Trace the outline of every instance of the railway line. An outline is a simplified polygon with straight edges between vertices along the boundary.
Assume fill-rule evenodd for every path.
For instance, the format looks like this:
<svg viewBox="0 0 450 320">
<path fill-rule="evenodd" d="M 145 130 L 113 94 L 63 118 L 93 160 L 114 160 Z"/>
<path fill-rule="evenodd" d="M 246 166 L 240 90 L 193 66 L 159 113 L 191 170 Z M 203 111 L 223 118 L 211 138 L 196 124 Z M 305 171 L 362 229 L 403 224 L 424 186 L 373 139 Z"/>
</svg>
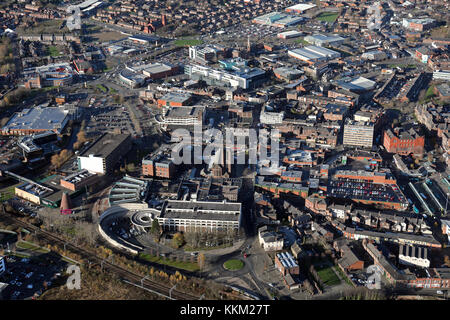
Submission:
<svg viewBox="0 0 450 320">
<path fill-rule="evenodd" d="M 63 239 L 47 231 L 41 229 L 31 224 L 22 221 L 3 211 L 0 215 L 0 221 L 6 222 L 12 224 L 28 229 L 44 239 L 50 244 L 57 244 L 65 246 L 65 248 L 79 255 L 84 259 L 86 259 L 91 263 L 95 263 L 100 265 L 107 270 L 114 273 L 127 282 L 140 286 L 149 291 L 154 291 L 155 293 L 168 299 L 177 300 L 198 300 L 200 297 L 187 293 L 183 292 L 161 284 L 142 276 L 99 257 L 96 254 L 67 242 Z"/>
</svg>

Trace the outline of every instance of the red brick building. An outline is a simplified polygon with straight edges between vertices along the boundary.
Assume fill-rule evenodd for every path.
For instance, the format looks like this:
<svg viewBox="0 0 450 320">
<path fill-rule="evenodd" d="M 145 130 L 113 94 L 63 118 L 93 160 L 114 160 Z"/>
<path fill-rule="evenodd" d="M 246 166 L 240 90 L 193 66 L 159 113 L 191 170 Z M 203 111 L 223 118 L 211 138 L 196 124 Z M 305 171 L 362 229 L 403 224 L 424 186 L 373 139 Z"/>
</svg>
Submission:
<svg viewBox="0 0 450 320">
<path fill-rule="evenodd" d="M 169 154 L 165 154 L 164 150 L 153 155 L 149 155 L 142 160 L 142 175 L 144 176 L 159 177 L 168 179 L 172 178 L 176 171 L 176 167 L 171 159 Z"/>
<path fill-rule="evenodd" d="M 275 259 L 275 264 L 280 272 L 281 272 L 284 277 L 288 274 L 295 275 L 299 275 L 300 271 L 299 272 L 299 267 L 297 263 L 293 257 L 289 252 L 284 252 L 276 254 Z"/>
<path fill-rule="evenodd" d="M 408 130 L 402 130 L 399 128 L 392 129 L 394 130 L 389 129 L 384 132 L 384 137 L 383 144 L 388 152 L 403 155 L 407 155 L 412 154 L 417 157 L 421 158 L 423 156 L 424 150 L 425 137 L 420 135 L 412 128 Z"/>
</svg>

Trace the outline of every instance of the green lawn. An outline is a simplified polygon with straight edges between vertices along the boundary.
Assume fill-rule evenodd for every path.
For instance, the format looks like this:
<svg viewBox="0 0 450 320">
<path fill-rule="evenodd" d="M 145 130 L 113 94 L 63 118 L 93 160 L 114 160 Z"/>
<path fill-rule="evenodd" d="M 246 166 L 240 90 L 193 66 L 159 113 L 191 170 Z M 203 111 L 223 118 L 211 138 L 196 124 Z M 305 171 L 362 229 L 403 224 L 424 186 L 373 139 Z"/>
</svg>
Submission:
<svg viewBox="0 0 450 320">
<path fill-rule="evenodd" d="M 237 259 L 231 259 L 227 261 L 223 264 L 224 268 L 231 271 L 235 271 L 239 270 L 243 268 L 244 264 L 241 260 Z"/>
<path fill-rule="evenodd" d="M 339 14 L 340 13 L 334 12 L 323 12 L 319 16 L 315 17 L 319 20 L 329 22 L 334 22 L 337 18 Z"/>
<path fill-rule="evenodd" d="M 160 264 L 166 265 L 180 269 L 183 269 L 189 271 L 195 271 L 199 270 L 198 264 L 197 263 L 178 261 L 173 261 L 163 257 L 152 256 L 152 255 L 144 253 L 140 253 L 139 258 L 143 260 Z"/>
<path fill-rule="evenodd" d="M 202 44 L 203 42 L 202 40 L 192 39 L 177 39 L 179 40 L 175 40 L 174 44 L 177 46 L 194 46 Z"/>
<path fill-rule="evenodd" d="M 206 247 L 201 246 L 197 247 L 193 247 L 186 245 L 183 248 L 183 250 L 188 252 L 195 251 L 204 251 L 220 249 L 231 247 L 233 245 L 230 243 L 226 243 L 221 245 L 215 246 L 211 246 Z"/>
<path fill-rule="evenodd" d="M 46 249 L 32 243 L 24 241 L 18 241 L 16 245 L 17 248 L 23 249 L 40 253 L 47 253 L 51 250 Z"/>
<path fill-rule="evenodd" d="M 0 202 L 6 201 L 14 197 L 15 193 L 15 187 L 20 185 L 23 183 L 16 183 L 18 184 L 1 189 L 0 190 Z"/>
<path fill-rule="evenodd" d="M 434 90 L 433 92 L 435 86 L 433 86 L 435 85 L 431 86 L 427 89 L 425 97 L 425 100 L 429 99 L 435 96 Z"/>
<path fill-rule="evenodd" d="M 56 48 L 58 47 L 53 46 L 49 46 L 48 49 L 48 54 L 53 57 L 57 57 L 60 56 L 60 53 L 58 49 Z"/>
<path fill-rule="evenodd" d="M 97 84 L 97 85 L 96 87 L 104 93 L 106 93 L 108 90 L 106 87 L 101 84 Z"/>
<path fill-rule="evenodd" d="M 350 286 L 354 286 L 350 279 L 346 276 L 342 270 L 342 269 L 339 268 L 339 266 L 335 266 L 334 269 L 341 275 L 342 279 L 344 279 L 346 283 L 350 285 Z"/>
<path fill-rule="evenodd" d="M 333 270 L 332 267 L 327 266 L 323 266 L 323 268 L 319 268 L 319 266 L 315 266 L 315 270 L 316 269 L 319 276 L 324 284 L 325 285 L 331 286 L 336 285 L 340 283 L 340 281 L 338 277 Z"/>
</svg>

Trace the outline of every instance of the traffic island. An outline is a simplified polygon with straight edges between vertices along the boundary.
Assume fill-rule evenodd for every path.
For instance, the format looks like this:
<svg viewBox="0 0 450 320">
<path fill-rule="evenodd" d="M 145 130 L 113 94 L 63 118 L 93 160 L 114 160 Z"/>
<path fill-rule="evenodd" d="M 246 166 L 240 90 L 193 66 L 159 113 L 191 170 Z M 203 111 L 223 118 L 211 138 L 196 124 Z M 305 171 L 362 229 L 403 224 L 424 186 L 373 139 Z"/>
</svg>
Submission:
<svg viewBox="0 0 450 320">
<path fill-rule="evenodd" d="M 226 261 L 223 265 L 224 268 L 229 271 L 236 271 L 241 270 L 244 266 L 244 262 L 238 259 L 231 259 L 227 261 Z"/>
</svg>

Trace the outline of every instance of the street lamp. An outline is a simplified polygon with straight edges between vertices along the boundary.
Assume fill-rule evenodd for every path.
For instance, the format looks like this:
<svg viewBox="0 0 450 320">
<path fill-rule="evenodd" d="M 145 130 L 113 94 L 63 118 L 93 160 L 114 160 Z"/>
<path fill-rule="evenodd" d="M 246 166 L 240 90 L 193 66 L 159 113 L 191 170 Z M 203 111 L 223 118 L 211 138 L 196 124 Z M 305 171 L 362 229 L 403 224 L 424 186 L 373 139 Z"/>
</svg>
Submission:
<svg viewBox="0 0 450 320">
<path fill-rule="evenodd" d="M 141 285 L 143 288 L 143 283 L 145 280 L 146 278 L 147 280 L 148 276 L 147 274 L 145 277 L 141 279 Z"/>
<path fill-rule="evenodd" d="M 169 291 L 169 298 L 172 299 L 171 294 L 172 294 L 172 290 L 175 289 L 176 285 L 176 283 Z"/>
</svg>

